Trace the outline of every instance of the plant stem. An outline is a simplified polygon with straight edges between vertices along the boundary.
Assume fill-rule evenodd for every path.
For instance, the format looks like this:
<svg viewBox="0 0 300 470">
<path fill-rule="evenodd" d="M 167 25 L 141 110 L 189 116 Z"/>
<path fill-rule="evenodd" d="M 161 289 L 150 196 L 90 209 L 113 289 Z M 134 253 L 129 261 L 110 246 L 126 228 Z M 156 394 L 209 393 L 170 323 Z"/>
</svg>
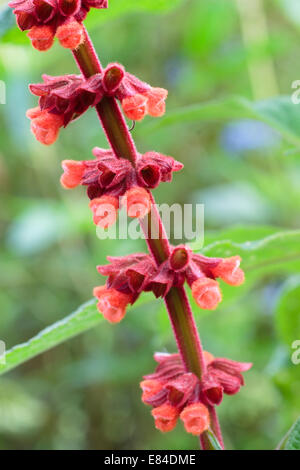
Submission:
<svg viewBox="0 0 300 470">
<path fill-rule="evenodd" d="M 184 287 L 172 287 L 164 299 L 173 329 L 179 351 L 187 371 L 192 372 L 201 379 L 206 370 L 203 351 L 197 329 Z M 117 158 L 126 158 L 135 164 L 137 151 L 123 115 L 115 98 L 111 97 L 104 97 L 96 107 L 97 112 L 108 140 Z M 171 247 L 153 197 L 151 193 L 152 203 L 152 209 L 148 216 L 140 221 L 149 250 L 158 266 L 169 257 Z M 102 67 L 88 34 L 85 29 L 85 41 L 72 53 L 83 75 L 87 78 L 102 71 Z M 223 445 L 222 435 L 215 410 L 210 408 L 211 426 L 221 445 Z M 207 451 L 209 447 L 204 435 L 201 439 L 202 448 Z M 155 237 L 151 236 L 155 232 Z"/>
</svg>

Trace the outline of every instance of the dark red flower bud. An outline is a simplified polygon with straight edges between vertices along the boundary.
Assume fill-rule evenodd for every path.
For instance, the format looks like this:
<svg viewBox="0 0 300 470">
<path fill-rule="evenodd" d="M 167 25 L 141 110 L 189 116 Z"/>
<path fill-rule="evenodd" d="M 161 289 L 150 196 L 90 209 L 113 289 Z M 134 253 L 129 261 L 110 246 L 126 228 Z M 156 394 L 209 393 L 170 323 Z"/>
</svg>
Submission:
<svg viewBox="0 0 300 470">
<path fill-rule="evenodd" d="M 57 4 L 56 0 L 33 0 L 32 2 L 34 6 L 34 8 L 35 14 L 37 18 L 41 23 L 42 24 L 49 23 L 55 16 L 57 9 Z"/>
<path fill-rule="evenodd" d="M 192 253 L 190 249 L 184 245 L 179 245 L 173 249 L 171 254 L 170 257 L 170 267 L 175 271 L 181 271 L 186 269 L 189 264 L 191 256 L 191 252 Z"/>
<path fill-rule="evenodd" d="M 148 289 L 152 291 L 156 297 L 165 297 L 168 293 L 173 285 L 174 279 L 174 274 L 169 266 L 169 262 L 167 261 L 159 266 L 155 275 L 151 279 L 151 281 L 148 286 Z"/>
<path fill-rule="evenodd" d="M 202 379 L 201 384 L 201 395 L 200 395 L 202 400 L 205 404 L 215 406 L 213 405 L 218 405 L 222 402 L 223 396 L 223 388 L 221 384 L 219 382 L 208 375 L 204 375 Z"/>
<path fill-rule="evenodd" d="M 192 373 L 185 373 L 172 380 L 169 380 L 165 387 L 168 392 L 168 400 L 172 405 L 178 407 L 176 408 L 181 408 L 192 396 L 196 386 L 200 380 Z"/>
<path fill-rule="evenodd" d="M 72 189 L 76 187 L 80 184 L 85 170 L 85 166 L 83 162 L 79 161 L 68 160 L 64 160 L 62 163 L 62 167 L 64 171 L 63 175 L 61 177 L 60 181 L 63 187 L 67 189 Z"/>
<path fill-rule="evenodd" d="M 17 0 L 8 3 L 8 6 L 13 9 L 13 12 L 16 16 L 18 27 L 23 31 L 27 30 L 31 28 L 35 25 L 37 25 L 37 23 L 34 5 L 31 0 Z"/>
<path fill-rule="evenodd" d="M 213 269 L 213 273 L 215 277 L 219 277 L 224 280 L 228 284 L 233 286 L 237 286 L 241 285 L 244 281 L 245 277 L 244 273 L 240 267 L 241 260 L 240 256 L 232 256 L 234 257 L 222 259 L 220 263 Z"/>
<path fill-rule="evenodd" d="M 67 16 L 67 17 L 75 15 L 80 10 L 81 6 L 81 0 L 58 0 L 58 7 L 62 15 Z"/>
<path fill-rule="evenodd" d="M 154 188 L 158 186 L 160 182 L 170 182 L 172 179 L 172 173 L 175 171 L 179 171 L 184 167 L 181 163 L 175 160 L 171 157 L 163 155 L 157 152 L 147 152 L 139 158 L 136 165 L 137 171 L 138 176 L 140 184 L 146 187 L 150 188 Z"/>
<path fill-rule="evenodd" d="M 117 63 L 113 63 L 108 65 L 105 69 L 103 73 L 102 85 L 105 92 L 106 93 L 110 95 L 113 95 L 119 87 L 125 75 L 125 71 L 123 66 Z"/>
<path fill-rule="evenodd" d="M 168 95 L 168 91 L 162 88 L 150 88 L 152 89 L 145 93 L 145 95 L 148 99 L 148 112 L 150 116 L 155 117 L 160 117 L 165 114 L 166 107 L 165 102 L 165 101 Z"/>
<path fill-rule="evenodd" d="M 157 380 L 143 380 L 140 384 L 140 386 L 143 392 L 142 399 L 142 401 L 147 405 L 147 401 L 156 395 L 162 390 L 163 386 L 163 384 Z"/>
</svg>

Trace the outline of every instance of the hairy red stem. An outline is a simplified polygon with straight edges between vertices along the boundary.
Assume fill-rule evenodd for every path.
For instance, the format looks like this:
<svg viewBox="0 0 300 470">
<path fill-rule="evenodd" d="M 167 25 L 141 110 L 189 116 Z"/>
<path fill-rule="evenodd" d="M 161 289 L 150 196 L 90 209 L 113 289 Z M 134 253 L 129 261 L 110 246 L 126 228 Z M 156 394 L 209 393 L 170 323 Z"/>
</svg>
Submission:
<svg viewBox="0 0 300 470">
<path fill-rule="evenodd" d="M 206 370 L 202 345 L 184 287 L 172 287 L 164 299 L 173 329 L 179 351 L 187 371 L 194 372 L 200 379 Z M 135 164 L 137 153 L 135 145 L 123 115 L 115 98 L 111 97 L 104 97 L 96 107 L 98 115 L 107 138 L 117 158 L 126 158 Z M 166 234 L 152 194 L 152 209 L 148 216 L 140 221 L 149 250 L 158 265 L 165 261 L 170 253 L 170 244 Z M 72 53 L 83 75 L 87 78 L 102 71 L 102 66 L 87 32 L 85 29 L 85 41 Z M 214 407 L 210 407 L 211 427 L 223 447 L 222 434 Z M 200 439 L 203 450 L 210 450 L 205 434 Z M 150 233 L 155 233 L 156 237 L 152 238 Z"/>
</svg>

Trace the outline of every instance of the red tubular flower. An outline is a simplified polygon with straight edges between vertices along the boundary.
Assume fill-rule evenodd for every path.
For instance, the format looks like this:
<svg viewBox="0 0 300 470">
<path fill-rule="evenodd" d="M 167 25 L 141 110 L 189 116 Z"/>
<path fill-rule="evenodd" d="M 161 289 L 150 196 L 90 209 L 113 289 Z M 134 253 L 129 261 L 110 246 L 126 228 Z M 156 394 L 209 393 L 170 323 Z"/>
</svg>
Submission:
<svg viewBox="0 0 300 470">
<path fill-rule="evenodd" d="M 40 51 L 46 51 L 52 47 L 54 40 L 54 35 L 55 33 L 52 27 L 47 25 L 44 25 L 40 26 L 33 26 L 30 30 L 27 35 L 30 39 L 34 48 Z"/>
<path fill-rule="evenodd" d="M 84 39 L 84 29 L 82 24 L 75 20 L 71 21 L 63 24 L 64 25 L 59 26 L 56 32 L 56 35 L 62 47 L 73 50 L 77 48 L 79 45 L 83 43 Z"/>
<path fill-rule="evenodd" d="M 46 111 L 42 111 L 38 108 L 32 108 L 27 111 L 26 115 L 31 121 L 31 130 L 34 135 L 39 142 L 45 145 L 50 145 L 54 143 L 57 139 L 60 129 L 63 125 L 63 120 L 61 116 L 49 113 Z"/>
<path fill-rule="evenodd" d="M 152 415 L 155 420 L 155 427 L 159 430 L 163 432 L 167 432 L 172 431 L 175 427 L 177 423 L 178 417 L 178 412 L 176 408 L 171 405 L 165 404 L 157 407 L 152 410 Z"/>
<path fill-rule="evenodd" d="M 214 276 L 219 277 L 223 280 L 230 285 L 234 286 L 238 286 L 243 283 L 245 278 L 244 273 L 241 269 L 240 266 L 241 259 L 240 256 L 235 256 L 230 258 L 224 259 L 214 268 L 213 267 L 213 272 Z"/>
<path fill-rule="evenodd" d="M 93 213 L 93 220 L 95 224 L 105 229 L 106 229 L 115 223 L 117 219 L 118 210 L 119 206 L 119 201 L 115 196 L 104 195 L 99 198 L 96 198 L 90 201 L 89 207 L 90 207 Z"/>
<path fill-rule="evenodd" d="M 99 312 L 103 314 L 104 318 L 108 320 L 111 323 L 119 323 L 124 317 L 126 313 L 126 309 L 127 305 L 131 302 L 131 296 L 120 292 L 114 289 L 109 289 L 104 286 L 99 286 L 94 289 L 94 296 L 99 300 L 97 305 Z"/>
<path fill-rule="evenodd" d="M 154 357 L 158 365 L 154 373 L 145 376 L 141 386 L 143 391 L 142 402 L 153 407 L 152 414 L 156 420 L 161 417 L 166 419 L 166 428 L 159 422 L 155 426 L 162 430 L 172 430 L 176 424 L 173 420 L 179 416 L 183 421 L 186 431 L 198 436 L 208 429 L 210 424 L 209 413 L 207 406 L 220 404 L 224 393 L 230 394 L 237 393 L 240 387 L 244 383 L 241 373 L 251 367 L 251 363 L 240 363 L 226 359 L 215 359 L 212 354 L 204 351 L 204 355 L 207 367 L 207 373 L 200 379 L 192 373 L 187 373 L 179 354 L 172 354 L 156 353 Z M 238 383 L 239 387 L 234 386 Z"/>
<path fill-rule="evenodd" d="M 114 156 L 113 151 L 101 149 L 97 147 L 93 149 L 93 155 L 97 158 L 93 176 L 93 184 L 98 184 L 101 189 L 109 190 L 113 188 L 114 194 L 119 196 L 124 194 L 126 190 L 130 188 L 131 184 L 135 182 L 134 170 L 130 162 L 126 159 L 118 159 Z"/>
<path fill-rule="evenodd" d="M 156 395 L 162 390 L 163 386 L 158 380 L 145 380 L 140 383 L 140 386 L 143 392 L 142 396 L 142 400 L 145 404 L 147 400 Z"/>
<path fill-rule="evenodd" d="M 210 423 L 210 419 L 209 412 L 206 406 L 201 403 L 195 403 L 188 406 L 181 412 L 180 417 L 184 424 L 185 430 L 195 436 L 200 435 L 205 431 L 209 429 Z"/>
<path fill-rule="evenodd" d="M 207 309 L 212 310 L 216 308 L 222 299 L 222 295 L 219 286 L 218 282 L 212 279 L 206 278 L 200 278 L 193 282 L 192 287 L 192 294 L 198 306 L 203 309 Z"/>
<path fill-rule="evenodd" d="M 148 100 L 147 105 L 148 114 L 153 117 L 160 117 L 164 115 L 165 113 L 166 108 L 165 101 L 168 95 L 168 91 L 162 88 L 151 88 L 151 90 L 145 93 L 145 97 L 146 96 Z"/>
<path fill-rule="evenodd" d="M 81 182 L 84 173 L 85 167 L 83 162 L 79 161 L 68 160 L 64 160 L 63 162 L 62 160 L 62 167 L 64 171 L 63 175 L 61 177 L 60 181 L 63 187 L 67 189 L 72 189 L 78 186 Z"/>
<path fill-rule="evenodd" d="M 143 218 L 150 212 L 151 208 L 151 198 L 149 192 L 145 189 L 141 187 L 135 186 L 128 190 L 125 194 L 122 199 L 122 205 L 124 205 L 126 209 L 128 216 L 134 218 Z"/>
</svg>

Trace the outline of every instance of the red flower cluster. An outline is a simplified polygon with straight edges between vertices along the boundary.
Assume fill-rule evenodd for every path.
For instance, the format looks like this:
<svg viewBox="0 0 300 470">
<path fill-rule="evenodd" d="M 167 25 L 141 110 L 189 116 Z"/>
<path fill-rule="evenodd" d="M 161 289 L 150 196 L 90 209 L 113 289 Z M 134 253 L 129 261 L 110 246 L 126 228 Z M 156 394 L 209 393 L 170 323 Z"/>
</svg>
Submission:
<svg viewBox="0 0 300 470">
<path fill-rule="evenodd" d="M 80 75 L 67 75 L 55 77 L 47 75 L 42 76 L 44 82 L 40 84 L 31 84 L 29 87 L 31 92 L 35 95 L 39 97 L 39 107 L 31 109 L 27 112 L 27 117 L 31 118 L 31 129 L 37 140 L 46 145 L 52 144 L 56 140 L 60 127 L 67 126 L 69 122 L 77 118 L 85 112 L 89 107 L 97 104 L 102 97 L 100 88 L 101 78 L 99 75 L 95 75 L 86 80 Z M 53 133 L 53 127 L 52 122 L 48 117 L 54 115 L 57 117 L 55 122 L 60 123 L 57 133 Z M 54 135 L 52 139 L 47 134 L 47 130 L 50 135 Z"/>
<path fill-rule="evenodd" d="M 253 364 L 236 362 L 228 359 L 214 358 L 209 352 L 204 352 L 207 371 L 200 381 L 195 374 L 186 372 L 179 354 L 165 354 L 157 353 L 154 357 L 158 364 L 155 373 L 145 376 L 140 385 L 143 391 L 142 399 L 144 403 L 153 407 L 152 412 L 156 428 L 164 432 L 171 431 L 175 427 L 179 417 L 183 421 L 186 431 L 194 435 L 200 435 L 210 427 L 209 405 L 220 405 L 224 393 L 232 395 L 238 392 L 244 383 L 243 377 L 241 373 L 250 369 Z"/>
<path fill-rule="evenodd" d="M 165 101 L 169 92 L 162 88 L 154 88 L 146 83 L 139 80 L 138 78 L 124 70 L 123 66 L 117 63 L 111 63 L 105 70 L 103 74 L 103 87 L 106 93 L 114 96 L 121 101 L 124 113 L 130 119 L 138 121 L 141 120 L 148 114 L 153 117 L 161 117 L 165 112 Z"/>
<path fill-rule="evenodd" d="M 204 309 L 215 309 L 221 299 L 221 293 L 218 283 L 215 279 L 219 277 L 231 285 L 240 285 L 244 279 L 244 272 L 239 268 L 240 260 L 239 256 L 228 258 L 209 258 L 199 254 L 195 254 L 183 245 L 174 248 L 168 260 L 159 266 L 155 264 L 151 256 L 144 254 L 136 254 L 118 258 L 107 257 L 111 264 L 97 267 L 99 273 L 108 277 L 105 289 L 101 291 L 101 296 L 105 291 L 108 296 L 112 289 L 116 293 L 125 294 L 131 297 L 127 303 L 134 303 L 137 298 L 142 291 L 152 291 L 156 297 L 164 297 L 169 291 L 172 286 L 182 286 L 186 279 L 191 286 L 193 295 L 198 305 Z M 107 319 L 108 315 L 109 305 L 104 306 L 98 304 L 99 310 Z M 125 308 L 123 318 L 125 314 Z"/>
<path fill-rule="evenodd" d="M 91 201 L 90 206 L 94 214 L 94 222 L 103 227 L 108 227 L 115 222 L 119 205 L 119 198 L 123 196 L 121 202 L 126 207 L 129 217 L 143 217 L 151 210 L 151 201 L 148 189 L 156 187 L 162 182 L 170 182 L 172 178 L 172 172 L 181 170 L 183 165 L 172 158 L 155 152 L 148 152 L 143 155 L 139 154 L 134 166 L 126 159 L 116 158 L 111 150 L 106 150 L 95 147 L 93 153 L 96 159 L 89 161 L 78 161 L 66 160 L 62 162 L 64 173 L 61 178 L 61 182 L 64 187 L 69 189 L 81 185 L 87 186 L 87 193 Z"/>
<path fill-rule="evenodd" d="M 29 30 L 28 37 L 31 39 L 33 47 L 41 51 L 45 51 L 52 47 L 55 34 L 63 47 L 75 49 L 84 41 L 84 30 L 81 23 L 85 18 L 91 7 L 99 9 L 103 9 L 108 7 L 108 0 L 16 0 L 9 3 L 9 5 L 13 10 L 13 12 L 16 16 L 17 24 L 22 31 Z"/>
<path fill-rule="evenodd" d="M 30 85 L 30 91 L 39 98 L 39 108 L 35 109 L 34 116 L 40 110 L 38 122 L 33 123 L 32 129 L 37 140 L 44 144 L 49 145 L 55 142 L 59 132 L 55 132 L 48 117 L 49 113 L 60 116 L 61 125 L 65 126 L 85 112 L 89 107 L 97 105 L 104 96 L 114 96 L 121 101 L 125 114 L 131 119 L 140 120 L 148 113 L 154 116 L 161 116 L 165 111 L 165 100 L 168 91 L 158 88 L 153 88 L 132 75 L 126 72 L 120 64 L 109 64 L 102 73 L 96 74 L 87 79 L 80 75 L 70 75 L 56 76 L 42 75 L 43 83 Z M 55 139 L 43 138 L 48 128 L 49 134 L 56 137 Z M 151 175 L 154 180 L 151 187 L 156 187 L 155 180 L 159 175 Z M 135 108 L 127 104 L 133 100 L 136 102 Z M 143 106 L 137 104 L 139 100 L 143 95 Z M 31 118 L 32 110 L 26 115 Z"/>
<path fill-rule="evenodd" d="M 146 290 L 148 284 L 152 274 L 155 272 L 156 266 L 151 255 L 147 255 L 142 253 L 138 253 L 125 257 L 107 257 L 111 264 L 97 267 L 100 274 L 109 277 L 105 286 L 95 287 L 94 294 L 98 299 L 98 308 L 105 318 L 113 324 L 122 320 L 126 312 L 126 308 L 129 303 L 133 304 L 136 300 L 142 291 Z M 116 315 L 114 309 L 114 301 L 120 310 L 118 315 Z"/>
</svg>

